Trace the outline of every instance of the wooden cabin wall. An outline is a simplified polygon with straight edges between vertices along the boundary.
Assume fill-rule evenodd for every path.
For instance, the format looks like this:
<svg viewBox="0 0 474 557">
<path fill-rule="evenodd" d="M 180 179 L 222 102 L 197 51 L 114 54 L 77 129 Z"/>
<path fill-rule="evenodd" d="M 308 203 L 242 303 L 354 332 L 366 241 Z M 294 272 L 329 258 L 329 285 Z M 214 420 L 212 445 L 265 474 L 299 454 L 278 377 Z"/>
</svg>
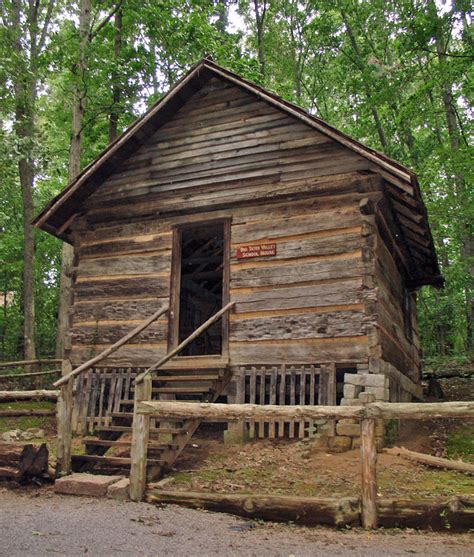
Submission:
<svg viewBox="0 0 474 557">
<path fill-rule="evenodd" d="M 405 287 L 405 278 L 402 273 L 401 263 L 397 261 L 396 253 L 388 247 L 384 239 L 388 233 L 387 229 L 384 234 L 378 234 L 375 264 L 375 273 L 377 288 L 377 316 L 382 358 L 416 383 L 419 383 L 420 364 L 419 355 L 420 346 L 416 307 L 415 293 L 410 294 Z M 408 337 L 405 331 L 405 321 L 404 310 L 405 298 L 408 294 L 413 296 L 412 310 L 409 319 L 411 323 L 412 339 Z M 394 245 L 393 238 L 390 245 Z"/>
<path fill-rule="evenodd" d="M 283 203 L 175 217 L 148 223 L 154 232 L 127 237 L 134 225 L 105 226 L 83 232 L 79 254 L 77 277 L 74 287 L 74 309 L 72 334 L 73 358 L 76 362 L 83 361 L 114 342 L 169 299 L 170 285 L 172 225 L 181 223 L 225 216 L 232 219 L 231 236 L 230 299 L 237 301 L 236 311 L 230 317 L 230 358 L 236 364 L 287 362 L 352 362 L 365 360 L 367 340 L 362 289 L 361 227 L 357 196 L 348 195 L 347 206 L 340 206 L 342 200 L 301 201 L 290 205 Z M 121 364 L 146 365 L 153 362 L 167 349 L 168 321 L 163 319 L 151 326 L 129 345 L 108 360 Z M 263 239 L 277 243 L 277 256 L 238 261 L 235 254 L 239 245 L 257 243 Z M 112 229 L 117 236 L 115 240 L 109 240 Z"/>
<path fill-rule="evenodd" d="M 72 336 L 72 359 L 78 364 L 118 339 L 169 299 L 173 227 L 180 224 L 226 217 L 231 219 L 230 299 L 238 302 L 230 320 L 230 357 L 233 365 L 276 363 L 367 362 L 367 320 L 364 311 L 362 241 L 359 202 L 368 192 L 380 191 L 380 179 L 369 171 L 366 160 L 295 120 L 238 89 L 212 80 L 104 183 L 85 203 L 85 215 L 75 221 L 77 268 L 75 284 Z M 108 365 L 149 365 L 167 350 L 168 322 L 162 319 L 109 359 Z M 265 241 L 277 244 L 277 256 L 237 261 L 236 247 Z"/>
</svg>

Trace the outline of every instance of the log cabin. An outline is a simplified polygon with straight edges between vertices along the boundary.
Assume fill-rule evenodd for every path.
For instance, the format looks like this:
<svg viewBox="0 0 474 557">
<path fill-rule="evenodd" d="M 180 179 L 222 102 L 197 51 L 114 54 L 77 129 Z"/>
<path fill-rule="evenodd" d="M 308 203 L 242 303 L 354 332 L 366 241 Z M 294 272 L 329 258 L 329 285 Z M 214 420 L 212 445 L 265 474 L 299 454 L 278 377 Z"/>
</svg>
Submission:
<svg viewBox="0 0 474 557">
<path fill-rule="evenodd" d="M 86 454 L 80 457 L 82 464 L 106 462 L 108 450 L 129 432 L 134 378 L 192 337 L 178 354 L 154 371 L 152 398 L 266 404 L 360 404 L 373 401 L 407 401 L 420 398 L 420 346 L 416 309 L 416 291 L 423 285 L 442 286 L 442 279 L 416 175 L 404 166 L 351 138 L 315 116 L 205 58 L 194 66 L 176 85 L 110 145 L 37 216 L 34 225 L 74 246 L 69 333 L 65 342 L 66 357 L 78 366 L 111 346 L 161 307 L 168 311 L 113 354 L 76 378 L 74 420 L 77 432 L 97 434 L 86 442 Z M 231 434 L 262 438 L 319 436 L 333 449 L 347 449 L 358 444 L 359 426 L 349 420 L 336 423 L 258 421 L 231 426 Z M 159 439 L 168 434 L 168 444 L 155 443 L 155 463 L 172 463 L 197 427 L 174 422 L 155 424 L 150 433 Z M 195 339 L 194 331 L 223 308 L 228 308 Z"/>
</svg>

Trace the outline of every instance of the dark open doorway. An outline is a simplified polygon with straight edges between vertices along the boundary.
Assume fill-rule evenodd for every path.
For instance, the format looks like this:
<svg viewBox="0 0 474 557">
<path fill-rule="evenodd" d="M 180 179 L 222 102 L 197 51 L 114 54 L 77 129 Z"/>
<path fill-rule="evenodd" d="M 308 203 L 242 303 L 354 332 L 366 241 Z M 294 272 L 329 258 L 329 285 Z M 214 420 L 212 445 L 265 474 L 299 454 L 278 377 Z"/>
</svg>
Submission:
<svg viewBox="0 0 474 557">
<path fill-rule="evenodd" d="M 225 222 L 218 222 L 200 226 L 186 227 L 179 230 L 179 306 L 176 313 L 178 317 L 177 338 L 178 343 L 182 341 L 223 306 L 224 294 L 225 255 L 226 243 Z M 218 355 L 222 353 L 223 345 L 223 321 L 218 321 L 189 345 L 181 352 L 181 356 Z"/>
</svg>

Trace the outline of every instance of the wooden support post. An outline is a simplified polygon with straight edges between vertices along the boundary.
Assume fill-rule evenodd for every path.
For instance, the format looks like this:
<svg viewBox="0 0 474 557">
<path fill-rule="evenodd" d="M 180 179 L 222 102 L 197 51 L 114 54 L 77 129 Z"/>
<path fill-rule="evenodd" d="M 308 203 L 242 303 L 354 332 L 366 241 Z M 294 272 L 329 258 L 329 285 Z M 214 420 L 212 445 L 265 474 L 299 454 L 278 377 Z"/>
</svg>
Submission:
<svg viewBox="0 0 474 557">
<path fill-rule="evenodd" d="M 360 450 L 361 470 L 361 516 L 362 526 L 367 529 L 373 529 L 377 528 L 378 522 L 377 494 L 376 466 L 377 462 L 376 441 L 375 433 L 376 427 L 376 419 L 372 418 L 365 418 L 361 420 L 361 446 Z"/>
<path fill-rule="evenodd" d="M 134 501 L 142 501 L 145 493 L 147 477 L 147 454 L 149 434 L 150 415 L 142 414 L 137 413 L 137 402 L 151 400 L 152 388 L 152 382 L 151 375 L 146 375 L 140 384 L 135 383 L 135 399 L 132 432 L 131 461 L 130 480 L 130 498 Z"/>
<path fill-rule="evenodd" d="M 57 453 L 56 478 L 70 474 L 71 470 L 71 454 L 72 432 L 73 387 L 75 378 L 71 378 L 69 381 L 61 386 L 57 407 Z M 70 360 L 64 360 L 62 364 L 62 368 L 63 376 L 71 372 L 72 366 Z"/>
</svg>

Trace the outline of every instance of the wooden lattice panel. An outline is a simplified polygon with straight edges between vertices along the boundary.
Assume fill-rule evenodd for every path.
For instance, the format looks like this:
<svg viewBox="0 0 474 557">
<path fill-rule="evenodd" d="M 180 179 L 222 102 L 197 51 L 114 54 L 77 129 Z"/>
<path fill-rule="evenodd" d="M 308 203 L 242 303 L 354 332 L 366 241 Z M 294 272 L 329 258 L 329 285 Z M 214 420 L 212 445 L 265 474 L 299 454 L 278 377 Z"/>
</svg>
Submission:
<svg viewBox="0 0 474 557">
<path fill-rule="evenodd" d="M 80 375 L 76 381 L 73 414 L 73 430 L 79 434 L 92 433 L 96 426 L 107 426 L 111 424 L 111 413 L 120 411 L 120 400 L 133 400 L 133 395 L 131 391 L 132 379 L 147 368 L 127 367 L 98 367 L 86 371 Z"/>
<path fill-rule="evenodd" d="M 297 405 L 335 404 L 335 369 L 333 365 L 296 365 L 273 365 L 245 366 L 239 369 L 239 376 L 237 384 L 237 402 L 250 404 Z M 246 421 L 250 437 L 269 438 L 283 437 L 294 438 L 305 438 L 315 433 L 317 423 L 301 420 L 281 421 L 273 420 Z"/>
</svg>

